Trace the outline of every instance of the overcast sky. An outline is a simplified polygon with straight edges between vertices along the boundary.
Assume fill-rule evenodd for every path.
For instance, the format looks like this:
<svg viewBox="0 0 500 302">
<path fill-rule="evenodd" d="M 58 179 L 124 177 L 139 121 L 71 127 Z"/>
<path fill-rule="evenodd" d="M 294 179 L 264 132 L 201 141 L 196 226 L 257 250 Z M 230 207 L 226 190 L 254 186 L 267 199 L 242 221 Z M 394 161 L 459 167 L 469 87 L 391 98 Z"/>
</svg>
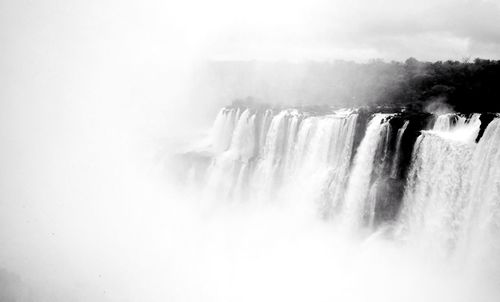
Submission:
<svg viewBox="0 0 500 302">
<path fill-rule="evenodd" d="M 104 60 L 128 60 L 138 64 L 147 61 L 167 61 L 173 57 L 193 56 L 202 58 L 231 59 L 339 59 L 366 60 L 372 58 L 380 58 L 388 60 L 403 60 L 411 56 L 424 60 L 460 59 L 468 57 L 500 58 L 500 0 L 428 0 L 412 1 L 390 0 L 310 0 L 306 1 L 286 0 L 264 0 L 244 1 L 222 0 L 203 1 L 199 0 L 171 1 L 61 1 L 55 0 L 35 1 L 12 1 L 2 0 L 0 4 L 0 34 L 2 62 L 17 53 L 36 47 L 63 55 L 59 60 L 80 55 L 95 55 Z"/>
<path fill-rule="evenodd" d="M 303 4 L 284 1 L 280 4 L 268 7 L 265 2 L 256 5 L 250 4 L 239 8 L 238 16 L 231 26 L 221 26 L 220 35 L 211 41 L 211 53 L 219 56 L 256 58 L 325 59 L 341 59 L 364 60 L 372 58 L 380 58 L 388 60 L 403 60 L 411 56 L 424 60 L 432 60 L 461 59 L 467 57 L 500 58 L 500 1 L 427 0 L 415 1 L 382 0 L 368 1 L 357 0 L 351 1 L 334 1 L 311 0 Z"/>
</svg>

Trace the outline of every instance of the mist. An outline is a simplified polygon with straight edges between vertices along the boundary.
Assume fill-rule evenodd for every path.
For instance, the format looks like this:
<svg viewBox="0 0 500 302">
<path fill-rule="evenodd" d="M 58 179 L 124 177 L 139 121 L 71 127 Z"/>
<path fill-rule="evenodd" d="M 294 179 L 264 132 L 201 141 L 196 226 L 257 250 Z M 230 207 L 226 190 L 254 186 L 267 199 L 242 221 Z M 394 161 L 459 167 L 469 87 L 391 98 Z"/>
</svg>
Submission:
<svg viewBox="0 0 500 302">
<path fill-rule="evenodd" d="M 291 74 L 284 67 L 278 75 L 282 87 L 255 88 L 252 83 L 235 81 L 230 88 L 212 86 L 213 75 L 204 73 L 206 66 L 222 60 L 263 60 L 295 62 L 307 60 L 328 61 L 341 59 L 365 62 L 373 57 L 399 61 L 411 56 L 432 60 L 473 56 L 498 57 L 498 37 L 485 42 L 491 32 L 477 27 L 448 32 L 437 8 L 427 2 L 416 13 L 432 11 L 419 41 L 442 41 L 424 50 L 403 45 L 407 38 L 385 32 L 382 39 L 370 38 L 372 24 L 381 21 L 369 10 L 384 11 L 382 4 L 344 3 L 259 2 L 252 4 L 228 1 L 179 3 L 156 1 L 137 2 L 129 1 L 4 1 L 0 2 L 0 228 L 0 301 L 305 301 L 424 301 L 495 301 L 499 294 L 495 277 L 499 270 L 483 272 L 485 266 L 468 265 L 387 239 L 384 233 L 347 235 L 336 225 L 323 221 L 303 199 L 284 198 L 270 204 L 219 201 L 212 204 L 200 197 L 200 191 L 187 188 L 179 175 L 178 155 L 204 143 L 219 109 L 237 98 L 255 97 L 285 106 L 315 103 L 338 96 L 344 106 L 350 95 L 334 88 L 335 94 L 311 95 L 315 86 L 297 86 L 311 75 L 299 68 Z M 496 28 L 497 4 L 486 1 L 478 6 L 477 15 L 489 10 L 484 27 Z M 397 25 L 403 9 L 394 2 L 395 12 L 385 12 Z M 472 3 L 462 1 L 455 9 L 463 14 Z M 388 40 L 397 41 L 388 48 L 379 46 Z M 266 72 L 257 76 L 259 83 L 268 79 Z M 443 11 L 454 3 L 442 0 Z M 348 22 L 360 7 L 362 14 Z M 332 16 L 340 18 L 326 27 Z M 461 46 L 451 53 L 451 46 Z M 353 31 L 357 39 L 348 38 Z"/>
</svg>

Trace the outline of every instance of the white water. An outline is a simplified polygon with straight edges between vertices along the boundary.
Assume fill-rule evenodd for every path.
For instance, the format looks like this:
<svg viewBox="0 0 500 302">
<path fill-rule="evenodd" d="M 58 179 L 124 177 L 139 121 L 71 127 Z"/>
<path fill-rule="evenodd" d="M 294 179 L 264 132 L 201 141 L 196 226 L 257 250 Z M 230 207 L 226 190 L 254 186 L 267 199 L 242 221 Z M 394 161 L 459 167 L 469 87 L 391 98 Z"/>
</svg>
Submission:
<svg viewBox="0 0 500 302">
<path fill-rule="evenodd" d="M 405 229 L 405 235 L 413 243 L 422 249 L 442 254 L 448 254 L 455 250 L 456 244 L 460 240 L 466 226 L 465 211 L 469 203 L 476 201 L 482 203 L 480 194 L 471 194 L 473 172 L 483 160 L 484 152 L 482 145 L 489 144 L 492 137 L 484 137 L 478 145 L 474 141 L 480 126 L 479 115 L 475 115 L 468 119 L 460 117 L 454 125 L 451 121 L 454 117 L 450 115 L 438 116 L 435 126 L 432 130 L 423 132 L 421 136 L 417 139 L 413 153 L 412 165 L 408 178 L 400 226 Z M 487 161 L 489 167 L 500 168 L 500 162 L 493 159 Z M 480 183 L 474 183 L 475 189 L 480 188 L 487 189 Z M 487 129 L 491 129 L 496 126 L 492 123 Z M 499 196 L 492 192 L 491 196 Z M 472 158 L 476 158 L 475 163 Z"/>
<path fill-rule="evenodd" d="M 389 122 L 393 115 L 376 114 L 369 118 L 366 130 L 356 128 L 359 117 L 356 113 L 339 111 L 321 115 L 304 112 L 295 109 L 265 110 L 228 108 L 221 113 L 214 127 L 217 140 L 212 142 L 212 162 L 205 175 L 202 198 L 209 224 L 202 223 L 201 245 L 196 246 L 204 259 L 194 259 L 193 270 L 206 285 L 201 293 L 194 284 L 192 299 L 210 301 L 276 301 L 280 300 L 341 301 L 497 301 L 500 294 L 498 285 L 500 281 L 500 184 L 500 118 L 493 119 L 479 142 L 475 143 L 481 122 L 478 114 L 467 118 L 457 115 L 437 115 L 433 128 L 422 132 L 415 142 L 407 179 L 400 179 L 403 137 L 408 131 L 409 122 L 405 121 L 399 129 L 393 129 Z M 382 209 L 376 205 L 385 192 L 387 178 L 405 182 L 401 208 L 394 219 L 375 223 Z M 357 129 L 364 132 L 359 145 L 353 144 Z M 217 130 L 231 136 L 225 139 Z"/>
<path fill-rule="evenodd" d="M 349 112 L 340 112 L 322 116 L 317 116 L 292 110 L 253 112 L 248 109 L 238 116 L 239 109 L 224 109 L 219 115 L 214 126 L 214 141 L 210 150 L 222 150 L 221 146 L 226 146 L 224 151 L 216 153 L 211 166 L 207 172 L 204 199 L 217 200 L 235 199 L 241 201 L 247 197 L 262 203 L 269 203 L 276 199 L 284 200 L 293 198 L 295 206 L 304 206 L 303 211 L 312 208 L 307 205 L 311 200 L 317 203 L 322 215 L 332 215 L 343 198 L 353 146 L 354 132 L 357 115 Z M 220 137 L 227 134 L 233 138 L 229 147 L 227 140 Z M 236 123 L 235 131 L 228 134 L 233 127 Z M 233 192 L 239 192 L 240 196 L 235 196 Z M 234 116 L 239 118 L 233 123 Z"/>
<path fill-rule="evenodd" d="M 343 223 L 352 228 L 357 228 L 361 226 L 363 222 L 363 217 L 368 216 L 369 222 L 373 221 L 374 214 L 374 206 L 368 197 L 370 189 L 370 183 L 376 152 L 380 141 L 390 125 L 386 121 L 388 115 L 384 114 L 377 114 L 372 119 L 368 125 L 365 136 L 359 146 L 349 180 L 345 201 L 343 216 Z"/>
<path fill-rule="evenodd" d="M 409 121 L 405 121 L 405 122 L 402 127 L 398 130 L 397 135 L 397 141 L 395 155 L 392 164 L 391 173 L 391 177 L 393 178 L 397 178 L 398 168 L 399 163 L 400 159 L 401 145 L 403 135 L 409 124 Z"/>
<path fill-rule="evenodd" d="M 375 114 L 370 120 L 360 144 L 355 151 L 353 143 L 357 118 L 357 114 L 350 111 L 339 111 L 324 115 L 316 115 L 292 109 L 259 111 L 252 109 L 229 108 L 221 110 L 214 125 L 211 149 L 216 153 L 206 175 L 203 197 L 209 203 L 232 200 L 241 202 L 245 200 L 264 204 L 284 202 L 304 213 L 329 217 L 348 229 L 355 230 L 366 227 L 373 228 L 376 212 L 376 197 L 380 195 L 379 188 L 385 180 L 382 174 L 383 164 L 389 161 L 389 176 L 397 179 L 402 139 L 410 121 L 405 121 L 397 131 L 393 157 L 388 159 L 391 128 L 390 122 L 391 114 Z M 396 233 L 425 247 L 430 244 L 437 252 L 445 254 L 457 244 L 459 237 L 466 233 L 463 229 L 466 207 L 472 216 L 470 205 L 481 193 L 481 183 L 472 183 L 472 176 L 483 172 L 473 170 L 478 167 L 497 167 L 496 157 L 483 163 L 484 145 L 495 138 L 495 134 L 490 134 L 498 119 L 491 124 L 479 144 L 474 143 L 481 124 L 479 113 L 468 118 L 452 114 L 443 114 L 436 117 L 432 130 L 422 130 L 422 134 L 416 139 Z M 493 199 L 499 196 L 496 191 L 489 194 Z M 486 181 L 495 178 L 488 175 Z"/>
<path fill-rule="evenodd" d="M 28 206 L 29 210 L 11 210 L 2 222 L 1 232 L 20 234 L 2 245 L 3 267 L 20 275 L 27 285 L 18 289 L 32 288 L 36 295 L 18 301 L 128 301 L 202 301 L 206 302 L 261 301 L 335 301 L 356 302 L 375 301 L 498 302 L 500 295 L 500 246 L 499 205 L 500 119 L 492 120 L 478 144 L 470 137 L 463 139 L 458 133 L 477 133 L 480 120 L 472 118 L 461 123 L 462 131 L 456 131 L 457 123 L 444 130 L 425 130 L 416 143 L 401 211 L 398 217 L 386 220 L 379 205 L 385 193 L 384 186 L 392 184 L 391 169 L 398 152 L 404 152 L 413 124 L 397 129 L 391 119 L 399 116 L 376 115 L 369 117 L 367 130 L 358 127 L 364 115 L 343 111 L 315 114 L 294 109 L 281 110 L 227 109 L 219 117 L 213 132 L 197 149 L 201 157 L 209 155 L 210 162 L 197 167 L 198 158 L 189 156 L 193 168 L 191 175 L 203 175 L 202 188 L 188 190 L 191 199 L 173 189 L 171 179 L 149 178 L 149 173 L 122 166 L 128 157 L 116 162 L 116 173 L 104 175 L 92 182 L 84 178 L 77 190 L 85 197 L 70 204 L 75 190 L 68 190 L 66 198 L 47 203 L 53 195 L 47 194 L 31 203 L 11 203 L 18 209 Z M 76 177 L 74 172 L 56 166 L 60 172 L 57 184 L 64 184 L 66 176 Z M 359 203 L 346 215 L 348 194 Z M 40 192 L 56 188 L 54 181 L 36 188 Z M 364 177 L 361 190 L 356 185 L 355 172 Z M 267 175 L 273 184 L 266 184 L 259 175 Z M 201 210 L 196 202 L 201 194 L 203 198 Z M 88 173 L 87 177 L 95 178 L 98 173 Z M 113 156 L 126 149 L 124 144 Z M 408 154 L 401 153 L 401 159 L 407 159 Z M 103 185 L 89 188 L 89 183 Z"/>
</svg>

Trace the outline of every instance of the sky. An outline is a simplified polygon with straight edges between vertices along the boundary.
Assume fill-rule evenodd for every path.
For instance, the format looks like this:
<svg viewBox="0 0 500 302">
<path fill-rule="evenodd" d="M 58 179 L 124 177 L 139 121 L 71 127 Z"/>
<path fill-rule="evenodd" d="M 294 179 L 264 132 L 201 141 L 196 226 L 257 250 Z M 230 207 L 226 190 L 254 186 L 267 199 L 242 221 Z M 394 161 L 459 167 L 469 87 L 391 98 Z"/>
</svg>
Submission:
<svg viewBox="0 0 500 302">
<path fill-rule="evenodd" d="M 232 1 L 228 0 L 202 1 L 198 0 L 178 1 L 87 1 L 83 3 L 75 1 L 10 1 L 2 0 L 0 6 L 1 21 L 0 37 L 2 44 L 2 60 L 33 47 L 42 48 L 37 54 L 41 56 L 44 48 L 54 53 L 43 53 L 49 57 L 61 54 L 59 61 L 73 57 L 99 55 L 102 59 L 140 64 L 184 57 L 210 59 L 321 60 L 344 59 L 361 61 L 376 58 L 388 60 L 403 60 L 411 56 L 424 60 L 462 59 L 468 57 L 499 58 L 500 42 L 500 2 L 496 0 L 428 0 L 418 1 L 376 0 L 370 1 L 358 0 L 350 1 L 332 0 L 290 1 L 280 0 Z"/>
<path fill-rule="evenodd" d="M 430 61 L 451 59 L 458 60 L 469 57 L 499 58 L 500 42 L 500 1 L 463 1 L 459 0 L 409 1 L 356 1 L 308 1 L 304 4 L 293 2 L 289 4 L 285 1 L 279 4 L 267 7 L 265 2 L 243 8 L 242 16 L 237 18 L 232 25 L 222 29 L 219 34 L 212 42 L 210 48 L 216 56 L 231 58 L 261 59 L 316 60 L 342 59 L 360 61 L 376 58 L 387 60 L 404 60 L 409 57 Z"/>
</svg>

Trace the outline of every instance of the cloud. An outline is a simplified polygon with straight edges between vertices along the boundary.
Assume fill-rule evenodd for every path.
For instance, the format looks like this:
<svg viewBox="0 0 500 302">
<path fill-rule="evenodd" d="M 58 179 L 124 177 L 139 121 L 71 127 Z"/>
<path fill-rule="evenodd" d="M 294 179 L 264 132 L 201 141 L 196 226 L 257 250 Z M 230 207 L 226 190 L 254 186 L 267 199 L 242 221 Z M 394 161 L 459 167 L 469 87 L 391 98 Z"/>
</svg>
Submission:
<svg viewBox="0 0 500 302">
<path fill-rule="evenodd" d="M 411 56 L 424 60 L 444 60 L 480 56 L 488 58 L 500 58 L 497 50 L 500 45 L 500 8 L 495 2 L 477 1 L 446 0 L 410 2 L 406 1 L 341 1 L 311 1 L 305 6 L 284 3 L 280 6 L 268 6 L 259 2 L 248 12 L 238 16 L 231 26 L 222 29 L 208 45 L 211 55 L 229 58 L 268 59 L 340 59 L 367 60 L 374 57 L 390 60 L 403 60 Z"/>
<path fill-rule="evenodd" d="M 171 63 L 171 58 L 190 59 L 194 58 L 271 59 L 315 59 L 348 59 L 364 61 L 374 57 L 389 60 L 403 60 L 411 56 L 424 60 L 441 60 L 480 56 L 493 59 L 500 58 L 500 7 L 497 1 L 443 0 L 404 1 L 392 0 L 355 0 L 351 1 L 335 0 L 303 0 L 243 1 L 217 0 L 211 1 L 191 0 L 180 3 L 151 0 L 145 2 L 108 0 L 104 1 L 91 1 L 84 6 L 72 1 L 60 2 L 29 2 L 5 3 L 2 12 L 0 38 L 5 46 L 1 51 L 6 57 L 42 44 L 43 48 L 56 44 L 59 49 L 45 53 L 64 54 L 71 51 L 80 56 L 92 54 L 114 60 L 129 60 L 139 64 L 158 61 Z"/>
</svg>

